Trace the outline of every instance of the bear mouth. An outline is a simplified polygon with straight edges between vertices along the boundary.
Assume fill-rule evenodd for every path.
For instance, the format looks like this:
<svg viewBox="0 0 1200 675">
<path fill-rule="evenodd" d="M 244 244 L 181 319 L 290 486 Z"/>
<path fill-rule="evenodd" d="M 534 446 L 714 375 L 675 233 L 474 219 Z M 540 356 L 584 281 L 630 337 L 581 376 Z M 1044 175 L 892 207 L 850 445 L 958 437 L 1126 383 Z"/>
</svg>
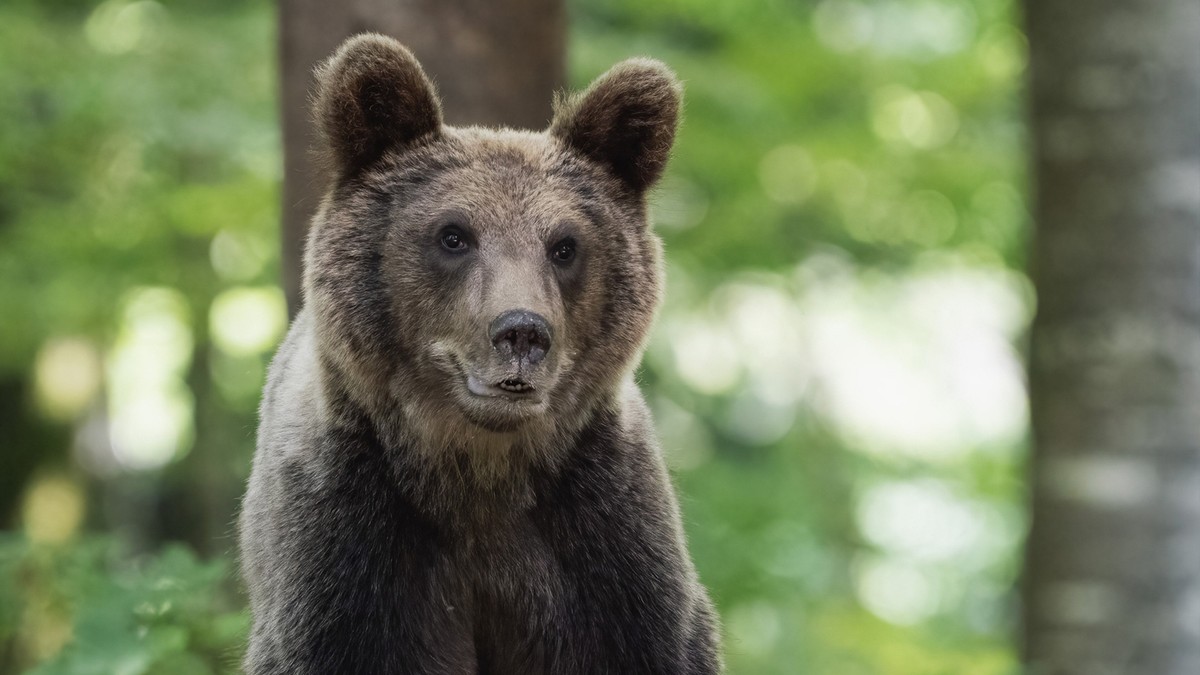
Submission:
<svg viewBox="0 0 1200 675">
<path fill-rule="evenodd" d="M 467 388 L 470 393 L 476 396 L 494 398 L 504 398 L 518 400 L 535 400 L 538 390 L 528 381 L 519 377 L 509 377 L 494 383 L 486 383 L 473 375 L 468 374 L 466 378 Z"/>
<path fill-rule="evenodd" d="M 525 393 L 534 391 L 533 385 L 522 379 L 518 378 L 508 378 L 497 383 L 495 386 L 505 391 L 512 393 Z"/>
</svg>

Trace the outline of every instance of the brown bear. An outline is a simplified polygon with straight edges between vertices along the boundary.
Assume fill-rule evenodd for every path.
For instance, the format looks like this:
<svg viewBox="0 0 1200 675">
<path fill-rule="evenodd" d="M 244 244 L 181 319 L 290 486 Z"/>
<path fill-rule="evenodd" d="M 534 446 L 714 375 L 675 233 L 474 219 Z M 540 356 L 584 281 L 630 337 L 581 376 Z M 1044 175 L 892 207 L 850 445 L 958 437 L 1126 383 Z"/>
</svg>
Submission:
<svg viewBox="0 0 1200 675">
<path fill-rule="evenodd" d="M 240 521 L 242 562 L 254 623 L 244 669 L 250 674 L 713 673 L 722 669 L 715 613 L 687 552 L 676 501 L 643 399 L 632 379 L 661 295 L 660 241 L 648 227 L 645 195 L 664 171 L 675 133 L 682 89 L 672 72 L 655 60 L 635 59 L 618 64 L 577 97 L 560 101 L 548 131 L 446 127 L 435 90 L 410 52 L 391 38 L 366 34 L 347 41 L 318 71 L 315 107 L 333 179 L 306 242 L 305 304 L 271 365 L 261 409 L 257 451 Z"/>
</svg>

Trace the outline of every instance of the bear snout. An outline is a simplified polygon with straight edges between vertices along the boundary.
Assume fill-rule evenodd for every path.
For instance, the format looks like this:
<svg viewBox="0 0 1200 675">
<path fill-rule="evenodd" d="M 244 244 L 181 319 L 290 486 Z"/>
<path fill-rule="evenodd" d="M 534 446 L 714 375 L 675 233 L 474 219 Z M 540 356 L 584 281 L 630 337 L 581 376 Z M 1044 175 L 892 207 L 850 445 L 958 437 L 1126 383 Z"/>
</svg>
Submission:
<svg viewBox="0 0 1200 675">
<path fill-rule="evenodd" d="M 535 366 L 543 360 L 551 348 L 552 334 L 550 326 L 543 316 L 531 311 L 522 309 L 514 309 L 502 313 L 492 321 L 489 327 L 489 336 L 495 350 L 504 360 L 523 365 Z"/>
</svg>

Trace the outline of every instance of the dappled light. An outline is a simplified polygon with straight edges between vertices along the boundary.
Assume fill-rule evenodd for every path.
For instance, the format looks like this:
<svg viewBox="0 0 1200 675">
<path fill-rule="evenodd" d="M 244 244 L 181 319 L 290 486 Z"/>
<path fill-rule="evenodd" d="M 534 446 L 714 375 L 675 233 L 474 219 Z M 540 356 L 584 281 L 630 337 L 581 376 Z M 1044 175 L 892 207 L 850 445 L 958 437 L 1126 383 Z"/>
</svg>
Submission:
<svg viewBox="0 0 1200 675">
<path fill-rule="evenodd" d="M 43 344 L 37 355 L 34 365 L 33 381 L 39 408 L 47 417 L 69 421 L 77 417 L 93 402 L 99 391 L 102 381 L 100 356 L 94 344 L 89 339 L 76 337 L 52 339 Z"/>
<path fill-rule="evenodd" d="M 247 356 L 261 354 L 273 348 L 282 336 L 287 323 L 287 311 L 282 292 L 276 287 L 251 288 L 247 287 L 233 287 L 222 292 L 214 298 L 210 311 L 210 328 L 212 337 L 217 347 L 230 356 Z"/>
<path fill-rule="evenodd" d="M 84 497 L 80 486 L 65 476 L 51 474 L 39 477 L 28 487 L 23 500 L 22 511 L 23 528 L 31 541 L 41 544 L 64 544 L 79 533 L 84 514 Z"/>
<path fill-rule="evenodd" d="M 186 302 L 178 291 L 165 288 L 144 288 L 131 292 L 124 304 L 121 323 L 108 360 L 108 403 L 113 457 L 122 467 L 134 470 L 158 468 L 189 450 L 194 425 L 192 393 L 184 380 L 192 358 L 192 342 L 190 318 Z"/>
<path fill-rule="evenodd" d="M 163 38 L 162 30 L 167 19 L 165 6 L 151 0 L 107 0 L 94 9 L 86 21 L 84 33 L 90 45 L 100 52 L 108 54 L 121 54 L 137 50 L 153 50 Z"/>
</svg>

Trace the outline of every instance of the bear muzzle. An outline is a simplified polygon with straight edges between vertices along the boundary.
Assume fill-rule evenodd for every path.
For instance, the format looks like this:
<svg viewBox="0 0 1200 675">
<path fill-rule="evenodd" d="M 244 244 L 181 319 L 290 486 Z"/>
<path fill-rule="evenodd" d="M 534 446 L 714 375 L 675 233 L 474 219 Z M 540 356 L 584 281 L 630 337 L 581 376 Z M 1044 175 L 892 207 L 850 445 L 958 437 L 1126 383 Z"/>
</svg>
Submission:
<svg viewBox="0 0 1200 675">
<path fill-rule="evenodd" d="M 489 336 L 494 349 L 503 360 L 513 363 L 520 369 L 536 366 L 545 358 L 551 347 L 552 333 L 550 325 L 540 314 L 524 309 L 514 309 L 502 313 L 492 321 L 489 327 Z"/>
<path fill-rule="evenodd" d="M 541 314 L 525 309 L 515 309 L 503 312 L 490 323 L 487 334 L 492 346 L 492 366 L 480 369 L 460 367 L 468 391 L 474 396 L 495 399 L 505 399 L 515 402 L 538 402 L 544 393 L 538 384 L 547 384 L 548 369 L 554 370 L 546 358 L 551 349 L 553 331 L 549 323 Z"/>
</svg>

